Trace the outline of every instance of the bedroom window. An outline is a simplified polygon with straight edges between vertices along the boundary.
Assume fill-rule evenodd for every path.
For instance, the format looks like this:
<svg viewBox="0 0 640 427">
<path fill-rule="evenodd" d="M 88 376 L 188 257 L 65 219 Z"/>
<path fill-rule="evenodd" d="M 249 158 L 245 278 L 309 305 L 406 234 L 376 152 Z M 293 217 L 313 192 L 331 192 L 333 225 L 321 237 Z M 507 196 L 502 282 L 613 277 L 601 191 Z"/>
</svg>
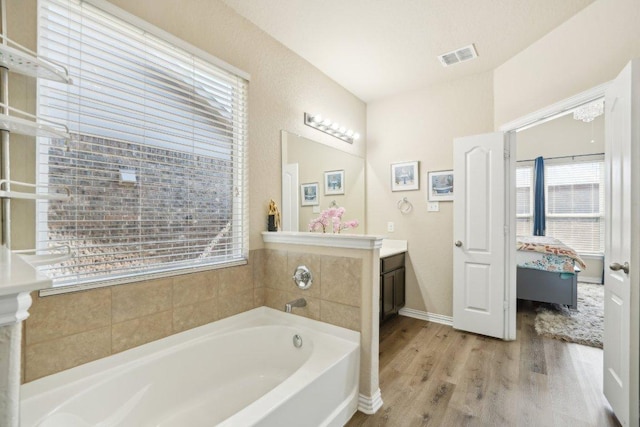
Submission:
<svg viewBox="0 0 640 427">
<path fill-rule="evenodd" d="M 516 227 L 516 231 L 517 235 L 531 235 L 533 216 L 533 166 L 523 166 L 516 169 Z"/>
<path fill-rule="evenodd" d="M 546 235 L 556 238 L 573 248 L 580 253 L 589 253 L 598 254 L 604 252 L 604 159 L 601 154 L 591 156 L 580 156 L 545 160 Z M 533 173 L 530 177 L 523 171 L 533 167 L 525 163 L 517 167 L 517 176 L 523 175 L 522 181 L 529 181 L 528 185 L 532 188 L 533 184 Z M 529 198 L 518 189 L 517 198 L 518 205 L 529 203 Z M 531 234 L 531 223 L 529 223 L 525 234 Z"/>
<path fill-rule="evenodd" d="M 38 183 L 55 188 L 69 188 L 72 201 L 42 201 L 37 207 L 37 245 L 41 248 L 56 244 L 70 245 L 73 257 L 45 271 L 54 279 L 54 286 L 68 289 L 98 286 L 245 263 L 247 252 L 246 159 L 247 75 L 103 1 L 41 0 L 39 4 L 38 48 L 41 53 L 68 67 L 75 84 L 65 85 L 43 80 L 38 80 L 38 108 L 40 116 L 67 124 L 73 137 L 68 148 L 64 140 L 38 139 Z"/>
</svg>

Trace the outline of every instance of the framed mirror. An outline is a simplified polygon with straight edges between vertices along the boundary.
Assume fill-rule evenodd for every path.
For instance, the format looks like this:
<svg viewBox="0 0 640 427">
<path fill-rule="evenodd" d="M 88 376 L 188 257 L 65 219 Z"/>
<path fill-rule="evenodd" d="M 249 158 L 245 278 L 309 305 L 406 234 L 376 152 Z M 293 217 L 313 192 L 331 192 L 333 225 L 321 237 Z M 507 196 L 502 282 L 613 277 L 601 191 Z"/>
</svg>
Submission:
<svg viewBox="0 0 640 427">
<path fill-rule="evenodd" d="M 350 234 L 365 234 L 365 166 L 363 158 L 317 142 L 283 130 L 281 134 L 282 154 L 282 231 L 309 231 L 308 227 L 311 220 L 318 217 L 321 211 L 332 206 L 345 207 L 343 221 L 358 220 L 360 224 L 357 228 L 343 231 Z M 310 183 L 319 183 L 317 194 L 317 204 L 313 205 L 301 199 L 301 186 L 309 186 Z"/>
</svg>

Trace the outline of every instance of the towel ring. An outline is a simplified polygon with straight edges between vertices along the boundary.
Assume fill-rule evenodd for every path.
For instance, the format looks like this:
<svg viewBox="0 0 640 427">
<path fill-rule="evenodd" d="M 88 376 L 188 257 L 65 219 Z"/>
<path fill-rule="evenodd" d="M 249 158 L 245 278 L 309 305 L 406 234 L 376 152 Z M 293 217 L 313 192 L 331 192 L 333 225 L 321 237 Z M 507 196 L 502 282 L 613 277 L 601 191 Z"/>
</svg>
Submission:
<svg viewBox="0 0 640 427">
<path fill-rule="evenodd" d="M 406 197 L 402 198 L 399 202 L 398 200 L 397 206 L 401 213 L 405 214 L 409 213 L 412 209 L 413 207 Z"/>
</svg>

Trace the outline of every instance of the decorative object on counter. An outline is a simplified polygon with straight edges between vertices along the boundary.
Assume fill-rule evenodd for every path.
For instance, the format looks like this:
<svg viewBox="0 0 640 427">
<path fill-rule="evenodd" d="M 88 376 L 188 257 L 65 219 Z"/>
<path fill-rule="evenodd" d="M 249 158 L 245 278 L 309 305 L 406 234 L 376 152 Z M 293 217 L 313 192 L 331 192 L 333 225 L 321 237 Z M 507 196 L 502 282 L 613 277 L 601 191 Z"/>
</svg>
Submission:
<svg viewBox="0 0 640 427">
<path fill-rule="evenodd" d="M 309 126 L 333 136 L 346 142 L 351 143 L 355 140 L 359 139 L 360 135 L 356 132 L 343 126 L 336 122 L 333 122 L 329 119 L 323 117 L 319 114 L 314 115 L 304 112 L 304 123 Z"/>
<path fill-rule="evenodd" d="M 398 201 L 397 206 L 399 210 L 400 210 L 402 214 L 406 214 L 412 211 L 413 207 L 413 205 L 408 201 L 407 197 L 405 197 Z"/>
<path fill-rule="evenodd" d="M 345 211 L 344 207 L 332 207 L 322 211 L 319 217 L 312 220 L 309 224 L 309 231 L 322 231 L 322 233 L 326 233 L 330 231 L 334 233 L 339 233 L 345 229 L 358 227 L 359 223 L 358 220 L 354 220 L 342 222 L 342 217 Z"/>
<path fill-rule="evenodd" d="M 330 195 L 345 194 L 344 170 L 337 170 L 333 171 L 328 171 L 324 172 L 324 195 Z"/>
<path fill-rule="evenodd" d="M 319 205 L 319 185 L 316 181 L 316 183 L 309 183 L 301 184 L 300 188 L 301 194 L 301 206 L 312 206 Z"/>
<path fill-rule="evenodd" d="M 446 171 L 434 171 L 428 173 L 428 201 L 454 201 L 454 175 L 452 170 L 448 170 Z"/>
<path fill-rule="evenodd" d="M 391 190 L 394 191 L 419 190 L 419 161 L 413 161 L 409 162 L 391 164 Z"/>
<path fill-rule="evenodd" d="M 268 218 L 268 231 L 272 232 L 273 231 L 278 231 L 280 227 L 281 223 L 281 219 L 280 212 L 276 203 L 272 198 L 269 203 Z"/>
</svg>

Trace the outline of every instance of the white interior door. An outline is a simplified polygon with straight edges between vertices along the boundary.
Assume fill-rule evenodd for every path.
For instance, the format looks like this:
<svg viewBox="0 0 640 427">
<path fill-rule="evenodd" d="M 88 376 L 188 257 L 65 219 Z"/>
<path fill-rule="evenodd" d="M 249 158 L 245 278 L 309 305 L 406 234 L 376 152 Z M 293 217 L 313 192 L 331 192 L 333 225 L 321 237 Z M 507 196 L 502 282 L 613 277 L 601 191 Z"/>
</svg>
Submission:
<svg viewBox="0 0 640 427">
<path fill-rule="evenodd" d="M 604 393 L 618 419 L 623 426 L 638 426 L 639 330 L 638 269 L 640 265 L 640 259 L 638 250 L 640 211 L 638 207 L 640 174 L 640 148 L 640 60 L 629 63 L 606 92 L 605 103 L 605 121 L 606 143 L 605 147 L 606 181 L 606 218 L 605 241 L 605 272 L 604 373 L 603 383 Z"/>
<path fill-rule="evenodd" d="M 494 337 L 505 338 L 505 309 L 507 305 L 505 301 L 505 234 L 508 230 L 505 226 L 505 138 L 503 133 L 494 133 L 454 139 L 454 177 L 455 199 L 454 203 L 453 322 L 454 328 Z"/>
<path fill-rule="evenodd" d="M 291 163 L 283 165 L 282 178 L 282 212 L 281 219 L 282 231 L 298 231 L 299 223 L 299 204 L 298 193 L 299 189 L 298 180 L 298 163 Z"/>
</svg>

